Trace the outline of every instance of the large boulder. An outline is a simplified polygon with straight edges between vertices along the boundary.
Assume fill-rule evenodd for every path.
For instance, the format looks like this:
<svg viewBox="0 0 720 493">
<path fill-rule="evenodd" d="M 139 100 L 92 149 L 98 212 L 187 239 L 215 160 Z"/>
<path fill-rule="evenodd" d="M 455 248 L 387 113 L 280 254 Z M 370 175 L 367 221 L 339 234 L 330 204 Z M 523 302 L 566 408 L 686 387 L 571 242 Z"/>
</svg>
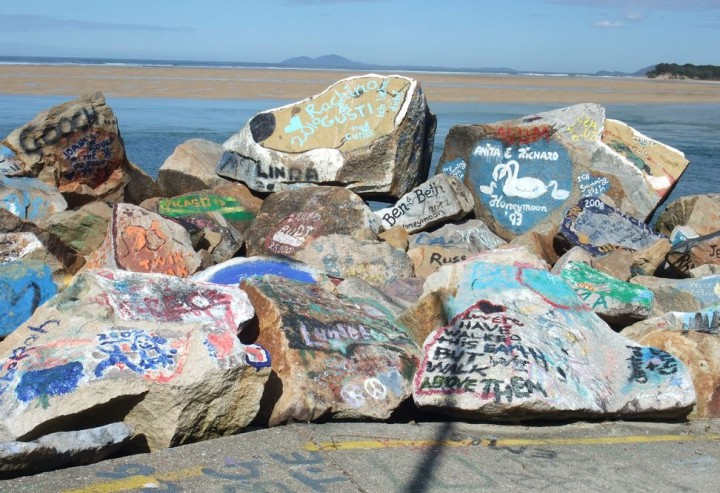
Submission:
<svg viewBox="0 0 720 493">
<path fill-rule="evenodd" d="M 358 195 L 351 191 L 337 187 L 307 187 L 275 193 L 265 200 L 253 224 L 245 233 L 247 256 L 266 255 L 277 255 L 292 257 L 300 250 L 311 244 L 316 238 L 333 234 L 346 235 L 361 240 L 376 240 L 379 227 L 379 220 Z"/>
<path fill-rule="evenodd" d="M 224 143 L 225 152 L 217 166 L 219 175 L 246 183 L 252 189 L 261 192 L 279 191 L 307 184 L 339 184 L 359 193 L 389 194 L 399 198 L 427 178 L 433 146 L 436 120 L 429 110 L 422 90 L 417 80 L 395 75 L 385 76 L 370 74 L 340 80 L 320 94 L 299 102 L 257 114 L 239 132 Z"/>
<path fill-rule="evenodd" d="M 68 288 L 43 306 L 25 323 L 0 344 L 0 440 L 30 440 L 50 432 L 83 428 L 89 423 L 105 424 L 120 420 L 145 437 L 151 450 L 240 431 L 254 419 L 269 372 L 267 354 L 258 346 L 244 346 L 238 338 L 238 329 L 253 317 L 254 311 L 244 293 L 235 287 L 193 282 L 159 274 L 143 274 L 121 271 L 98 270 L 79 273 Z"/>
<path fill-rule="evenodd" d="M 651 276 L 639 276 L 632 278 L 632 282 L 650 289 L 654 295 L 654 302 L 651 316 L 661 316 L 668 312 L 674 311 L 685 312 L 692 312 L 715 305 L 720 304 L 720 275 L 711 275 L 700 278 L 682 279 L 668 279 Z"/>
<path fill-rule="evenodd" d="M 37 223 L 51 214 L 63 211 L 67 208 L 67 203 L 58 190 L 35 178 L 8 178 L 0 176 L 0 207 L 6 209 L 24 220 Z"/>
<path fill-rule="evenodd" d="M 690 371 L 697 396 L 697 404 L 690 416 L 696 418 L 720 418 L 720 304 L 693 312 L 669 312 L 663 316 L 642 321 L 624 329 L 621 334 L 643 345 L 649 345 L 670 352 L 685 364 Z"/>
<path fill-rule="evenodd" d="M 720 230 L 720 194 L 703 194 L 701 195 L 690 195 L 679 198 L 670 203 L 658 218 L 654 228 L 659 232 L 669 236 L 677 226 L 685 226 L 689 227 L 701 236 L 713 233 Z"/>
<path fill-rule="evenodd" d="M 171 197 L 195 191 L 212 188 L 223 184 L 228 181 L 216 175 L 215 168 L 221 157 L 223 152 L 222 146 L 214 142 L 202 139 L 191 139 L 177 146 L 171 155 L 167 158 L 158 171 L 157 185 L 161 196 Z"/>
<path fill-rule="evenodd" d="M 424 343 L 422 360 L 414 380 L 414 400 L 421 408 L 438 410 L 444 413 L 479 419 L 534 419 L 542 417 L 681 416 L 687 414 L 696 402 L 690 375 L 685 366 L 671 354 L 655 348 L 640 346 L 614 332 L 588 308 L 571 288 L 560 278 L 543 270 L 475 262 L 473 268 L 458 278 L 455 288 L 441 294 L 446 312 L 453 316 L 449 324 L 431 333 Z"/>
<path fill-rule="evenodd" d="M 98 250 L 91 254 L 86 265 L 87 268 L 100 268 L 123 269 L 136 272 L 157 273 L 186 277 L 193 274 L 200 268 L 202 260 L 193 248 L 189 234 L 182 226 L 135 205 L 121 203 L 114 205 L 113 212 L 104 242 Z"/>
<path fill-rule="evenodd" d="M 37 115 L 33 120 L 14 131 L 3 142 L 16 153 L 16 160 L 22 167 L 24 176 L 37 177 L 60 190 L 72 206 L 97 199 L 116 201 L 123 199 L 125 185 L 130 181 L 125 169 L 128 163 L 115 115 L 106 102 L 102 93 L 98 92 L 54 107 Z"/>
<path fill-rule="evenodd" d="M 396 322 L 392 313 L 373 300 L 364 301 L 356 296 L 348 302 L 312 284 L 302 283 L 275 276 L 245 278 L 241 286 L 248 294 L 256 310 L 259 321 L 259 335 L 257 342 L 270 351 L 274 375 L 269 381 L 264 399 L 268 406 L 261 412 L 271 426 L 290 421 L 313 421 L 321 418 L 386 419 L 411 393 L 411 380 L 417 364 L 418 348 L 408 336 L 407 330 Z"/>
<path fill-rule="evenodd" d="M 76 210 L 59 212 L 48 217 L 38 223 L 39 227 L 56 236 L 66 244 L 76 250 L 83 255 L 89 255 L 101 246 L 105 238 L 112 215 L 113 207 L 104 202 L 95 201 L 85 205 Z"/>
<path fill-rule="evenodd" d="M 487 125 L 464 125 L 451 127 L 437 171 L 461 177 L 475 195 L 476 217 L 485 221 L 495 233 L 508 240 L 544 224 L 557 228 L 566 209 L 585 197 L 606 197 L 617 205 L 619 209 L 643 220 L 647 219 L 670 191 L 688 164 L 682 153 L 641 134 L 621 122 L 605 119 L 605 108 L 592 104 L 583 104 Z"/>
</svg>

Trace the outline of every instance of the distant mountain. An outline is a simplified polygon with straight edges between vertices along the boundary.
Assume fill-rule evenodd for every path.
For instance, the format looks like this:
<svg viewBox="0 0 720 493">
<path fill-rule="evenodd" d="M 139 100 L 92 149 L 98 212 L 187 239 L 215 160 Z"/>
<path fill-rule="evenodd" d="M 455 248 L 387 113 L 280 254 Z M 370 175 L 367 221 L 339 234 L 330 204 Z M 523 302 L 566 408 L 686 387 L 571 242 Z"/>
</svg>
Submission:
<svg viewBox="0 0 720 493">
<path fill-rule="evenodd" d="M 655 67 L 654 65 L 646 67 L 631 73 L 619 71 L 599 71 L 591 75 L 597 76 L 601 76 L 624 77 L 645 77 L 647 73 L 654 69 Z"/>
<path fill-rule="evenodd" d="M 303 56 L 296 57 L 284 60 L 280 64 L 281 66 L 299 68 L 314 68 L 337 69 L 364 69 L 371 68 L 372 66 L 350 60 L 339 55 L 331 54 L 314 58 Z"/>
</svg>

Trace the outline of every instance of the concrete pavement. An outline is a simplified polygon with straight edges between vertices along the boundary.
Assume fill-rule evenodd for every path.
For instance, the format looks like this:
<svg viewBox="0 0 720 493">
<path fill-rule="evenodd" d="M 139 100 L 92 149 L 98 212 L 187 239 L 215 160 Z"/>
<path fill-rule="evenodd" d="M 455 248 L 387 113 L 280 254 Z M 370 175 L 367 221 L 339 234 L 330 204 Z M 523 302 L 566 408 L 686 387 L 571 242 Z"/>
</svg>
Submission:
<svg viewBox="0 0 720 493">
<path fill-rule="evenodd" d="M 703 420 L 679 423 L 607 422 L 540 426 L 517 426 L 438 422 L 411 424 L 357 423 L 299 424 L 247 432 L 243 434 L 165 450 L 115 459 L 96 464 L 0 482 L 1 492 L 75 492 L 79 493 L 129 491 L 174 492 L 380 492 L 577 491 L 714 491 L 720 483 L 720 420 Z"/>
</svg>

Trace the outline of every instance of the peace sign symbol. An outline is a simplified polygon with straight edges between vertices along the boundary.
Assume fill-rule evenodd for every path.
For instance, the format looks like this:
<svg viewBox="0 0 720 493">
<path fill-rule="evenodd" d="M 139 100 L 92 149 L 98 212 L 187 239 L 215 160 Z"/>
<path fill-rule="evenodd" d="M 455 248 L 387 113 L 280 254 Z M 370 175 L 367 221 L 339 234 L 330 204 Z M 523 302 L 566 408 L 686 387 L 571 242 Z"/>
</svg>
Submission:
<svg viewBox="0 0 720 493">
<path fill-rule="evenodd" d="M 373 399 L 378 400 L 385 400 L 387 397 L 387 390 L 383 383 L 378 380 L 379 379 L 372 377 L 374 378 L 369 378 L 365 381 L 364 386 L 366 391 Z"/>
</svg>

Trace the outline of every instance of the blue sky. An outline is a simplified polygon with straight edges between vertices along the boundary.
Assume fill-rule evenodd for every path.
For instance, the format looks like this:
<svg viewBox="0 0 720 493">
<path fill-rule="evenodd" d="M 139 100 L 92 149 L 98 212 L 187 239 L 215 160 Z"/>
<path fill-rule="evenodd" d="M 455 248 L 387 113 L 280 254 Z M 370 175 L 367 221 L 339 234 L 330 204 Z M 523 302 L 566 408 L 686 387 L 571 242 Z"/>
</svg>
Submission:
<svg viewBox="0 0 720 493">
<path fill-rule="evenodd" d="M 239 0 L 233 1 L 135 0 L 109 1 L 87 0 L 36 0 L 20 2 L 0 1 L 0 54 L 22 56 L 57 56 L 271 62 L 302 55 L 314 57 L 334 53 L 359 62 L 393 65 L 428 65 L 458 67 L 507 67 L 526 71 L 593 72 L 600 70 L 633 71 L 656 63 L 669 62 L 720 65 L 720 0 Z"/>
</svg>

